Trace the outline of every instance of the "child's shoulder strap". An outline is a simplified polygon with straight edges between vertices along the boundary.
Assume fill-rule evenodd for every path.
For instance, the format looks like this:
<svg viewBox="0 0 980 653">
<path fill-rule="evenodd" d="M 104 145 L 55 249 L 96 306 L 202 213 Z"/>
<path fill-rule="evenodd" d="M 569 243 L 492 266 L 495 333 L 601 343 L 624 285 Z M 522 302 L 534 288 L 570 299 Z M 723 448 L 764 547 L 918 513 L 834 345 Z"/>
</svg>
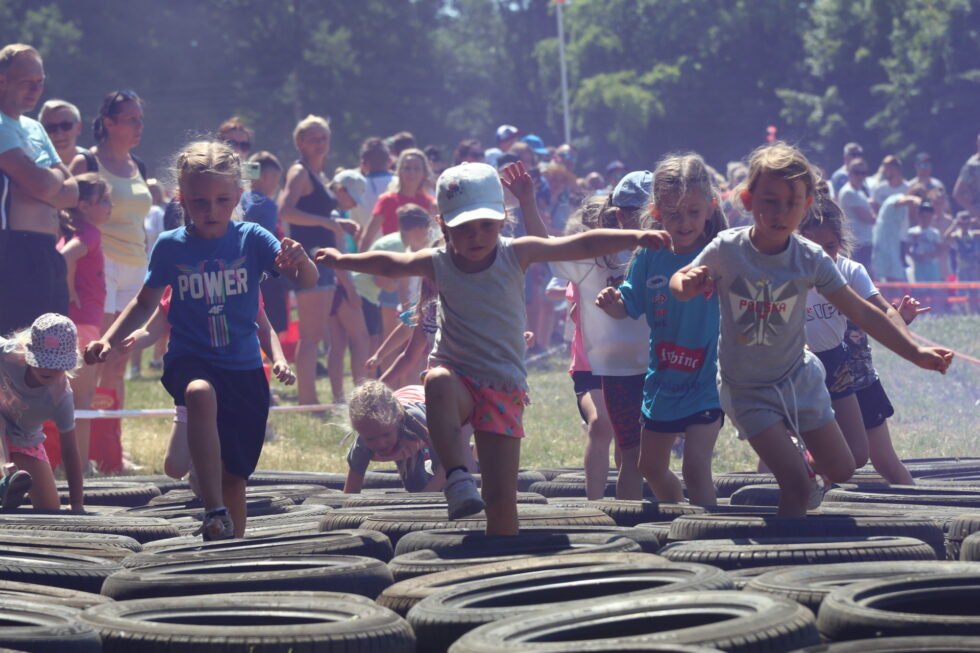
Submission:
<svg viewBox="0 0 980 653">
<path fill-rule="evenodd" d="M 87 172 L 98 172 L 99 168 L 98 161 L 94 153 L 87 149 L 82 152 L 82 154 L 86 162 Z"/>
</svg>

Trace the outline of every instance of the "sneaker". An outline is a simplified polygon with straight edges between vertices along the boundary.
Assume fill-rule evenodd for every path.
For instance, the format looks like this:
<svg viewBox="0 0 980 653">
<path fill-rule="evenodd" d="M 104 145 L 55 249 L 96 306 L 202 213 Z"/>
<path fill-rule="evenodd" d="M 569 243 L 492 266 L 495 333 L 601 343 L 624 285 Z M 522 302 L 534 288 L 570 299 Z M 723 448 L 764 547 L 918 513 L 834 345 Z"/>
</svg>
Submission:
<svg viewBox="0 0 980 653">
<path fill-rule="evenodd" d="M 125 375 L 125 380 L 136 380 L 141 378 L 141 371 L 140 367 L 135 365 L 129 366 Z"/>
<path fill-rule="evenodd" d="M 6 511 L 15 509 L 22 504 L 26 495 L 30 490 L 32 486 L 32 478 L 30 474 L 23 470 L 18 470 L 7 476 L 4 476 L 0 483 L 0 510 Z"/>
<path fill-rule="evenodd" d="M 456 469 L 448 477 L 444 492 L 448 505 L 448 516 L 450 520 L 459 519 L 480 512 L 486 507 L 478 491 L 473 477 L 466 471 L 461 469 Z"/>
<path fill-rule="evenodd" d="M 203 536 L 203 541 L 211 541 L 231 539 L 235 538 L 233 522 L 226 508 L 222 507 L 205 513 L 201 527 L 194 534 Z"/>
<path fill-rule="evenodd" d="M 163 366 L 162 360 L 151 359 L 148 363 L 149 368 L 155 370 L 162 370 Z"/>
<path fill-rule="evenodd" d="M 818 474 L 816 474 L 810 478 L 812 486 L 807 505 L 807 510 L 815 510 L 820 506 L 826 493 L 830 490 L 832 485 L 827 478 Z"/>
</svg>

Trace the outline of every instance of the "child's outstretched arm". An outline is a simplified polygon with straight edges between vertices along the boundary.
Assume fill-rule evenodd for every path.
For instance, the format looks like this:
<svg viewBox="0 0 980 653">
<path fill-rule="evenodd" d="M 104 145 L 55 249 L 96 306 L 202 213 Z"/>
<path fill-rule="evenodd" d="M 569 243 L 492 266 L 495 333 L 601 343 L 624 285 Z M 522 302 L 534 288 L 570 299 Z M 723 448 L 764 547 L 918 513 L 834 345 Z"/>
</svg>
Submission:
<svg viewBox="0 0 980 653">
<path fill-rule="evenodd" d="M 434 280 L 434 270 L 431 259 L 431 250 L 422 250 L 418 252 L 404 252 L 372 251 L 349 254 L 344 254 L 334 248 L 321 248 L 315 252 L 314 259 L 315 263 L 331 269 L 337 269 L 395 278 L 419 276 Z"/>
<path fill-rule="evenodd" d="M 261 308 L 257 317 L 258 330 L 257 334 L 260 342 L 260 347 L 272 363 L 272 372 L 279 381 L 286 385 L 292 385 L 296 378 L 288 363 L 282 349 L 280 341 L 268 318 L 264 308 Z"/>
<path fill-rule="evenodd" d="M 154 288 L 143 285 L 136 297 L 129 303 L 117 319 L 100 339 L 92 342 L 87 346 L 84 355 L 86 364 L 103 363 L 113 347 L 119 346 L 122 339 L 143 325 L 152 314 L 159 304 L 164 288 Z"/>
<path fill-rule="evenodd" d="M 358 473 L 349 468 L 343 489 L 343 493 L 348 494 L 355 494 L 360 493 L 363 485 L 364 475 Z"/>
<path fill-rule="evenodd" d="M 671 278 L 669 286 L 674 297 L 680 301 L 685 302 L 700 294 L 713 292 L 715 288 L 714 280 L 711 275 L 711 269 L 707 266 L 699 266 L 687 265 L 678 270 Z"/>
<path fill-rule="evenodd" d="M 289 238 L 284 238 L 281 242 L 281 248 L 275 259 L 277 269 L 281 274 L 289 279 L 302 289 L 314 287 L 318 278 L 318 271 L 302 246 L 297 242 Z"/>
<path fill-rule="evenodd" d="M 607 287 L 600 291 L 596 297 L 595 304 L 600 308 L 608 315 L 616 319 L 624 319 L 628 317 L 628 313 L 619 290 L 613 287 Z"/>
<path fill-rule="evenodd" d="M 666 231 L 646 230 L 604 229 L 595 229 L 589 231 L 567 236 L 546 239 L 530 236 L 516 239 L 513 246 L 519 261 L 525 270 L 533 262 L 569 261 L 593 258 L 639 247 L 654 249 L 664 248 L 670 246 L 670 238 Z"/>
<path fill-rule="evenodd" d="M 546 238 L 549 234 L 538 210 L 534 181 L 520 160 L 505 167 L 501 172 L 501 183 L 518 199 L 527 235 Z"/>
<path fill-rule="evenodd" d="M 875 339 L 899 355 L 920 367 L 945 373 L 953 358 L 953 353 L 945 348 L 933 347 L 921 347 L 914 342 L 906 329 L 901 328 L 876 306 L 863 299 L 847 285 L 840 289 L 824 296 L 851 320 Z"/>
<path fill-rule="evenodd" d="M 135 330 L 125 337 L 121 343 L 119 348 L 124 351 L 129 351 L 135 348 L 142 349 L 154 343 L 166 332 L 167 326 L 167 316 L 164 310 L 158 305 L 156 309 L 144 326 Z"/>
</svg>

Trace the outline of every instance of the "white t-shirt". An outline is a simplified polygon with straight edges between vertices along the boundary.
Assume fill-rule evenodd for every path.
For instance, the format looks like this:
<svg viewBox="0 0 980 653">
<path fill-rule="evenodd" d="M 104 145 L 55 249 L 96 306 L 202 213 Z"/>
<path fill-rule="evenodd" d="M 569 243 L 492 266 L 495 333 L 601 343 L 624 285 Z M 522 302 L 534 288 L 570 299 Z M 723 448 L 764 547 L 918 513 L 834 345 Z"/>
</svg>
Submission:
<svg viewBox="0 0 980 653">
<path fill-rule="evenodd" d="M 847 219 L 847 223 L 857 245 L 867 245 L 872 243 L 872 236 L 873 224 L 862 221 L 857 216 L 857 211 L 862 209 L 871 210 L 870 204 L 867 197 L 848 183 L 841 188 L 838 197 L 838 201 Z"/>
<path fill-rule="evenodd" d="M 823 295 L 812 288 L 808 291 L 807 297 L 805 331 L 807 344 L 813 352 L 823 352 L 834 348 L 841 344 L 846 330 L 847 318 L 831 303 Z M 879 293 L 863 265 L 843 256 L 838 256 L 836 264 L 849 286 L 860 296 L 866 299 Z"/>
<path fill-rule="evenodd" d="M 889 196 L 896 194 L 905 194 L 909 186 L 904 180 L 897 186 L 890 185 L 887 180 L 883 180 L 874 186 L 871 192 L 871 196 L 874 203 L 880 207 Z"/>
<path fill-rule="evenodd" d="M 549 263 L 554 275 L 563 277 L 578 285 L 581 299 L 579 303 L 579 323 L 586 355 L 593 374 L 603 376 L 626 376 L 646 374 L 650 362 L 648 348 L 650 329 L 645 320 L 616 319 L 609 316 L 594 304 L 597 294 L 606 287 L 618 287 L 625 276 L 630 251 L 607 258 L 620 264 L 612 270 L 598 263 L 604 263 L 604 259 L 590 259 Z"/>
</svg>

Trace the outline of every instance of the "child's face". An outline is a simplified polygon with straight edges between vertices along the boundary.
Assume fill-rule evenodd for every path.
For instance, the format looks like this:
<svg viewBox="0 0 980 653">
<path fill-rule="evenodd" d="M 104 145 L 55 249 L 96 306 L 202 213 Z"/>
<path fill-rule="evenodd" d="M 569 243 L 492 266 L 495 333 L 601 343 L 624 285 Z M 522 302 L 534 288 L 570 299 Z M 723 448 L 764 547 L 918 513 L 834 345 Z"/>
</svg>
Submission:
<svg viewBox="0 0 980 653">
<path fill-rule="evenodd" d="M 371 420 L 366 420 L 353 425 L 362 443 L 362 444 L 373 452 L 384 455 L 391 453 L 397 443 L 397 427 L 388 428 Z"/>
<path fill-rule="evenodd" d="M 465 272 L 474 272 L 483 270 L 491 264 L 499 239 L 499 235 L 503 225 L 503 220 L 480 219 L 464 223 L 458 226 L 444 229 L 448 245 L 457 258 L 456 262 Z"/>
<path fill-rule="evenodd" d="M 347 211 L 358 205 L 357 203 L 343 184 L 337 183 L 332 187 L 332 189 L 338 201 L 338 207 L 340 210 Z"/>
<path fill-rule="evenodd" d="M 678 254 L 690 253 L 698 248 L 702 242 L 706 223 L 712 211 L 712 206 L 709 200 L 699 192 L 685 194 L 676 204 L 666 203 L 661 207 L 657 207 L 660 212 L 660 219 L 665 229 L 671 237 L 674 252 Z"/>
<path fill-rule="evenodd" d="M 764 172 L 759 177 L 752 191 L 749 206 L 753 216 L 752 241 L 762 251 L 769 250 L 781 251 L 804 218 L 810 199 L 806 192 L 806 187 L 801 179 L 789 181 L 778 176 L 771 172 Z"/>
<path fill-rule="evenodd" d="M 110 218 L 113 206 L 110 194 L 107 190 L 101 197 L 93 201 L 80 200 L 78 206 L 79 213 L 83 216 L 86 221 L 96 226 L 104 224 L 108 222 Z"/>
<path fill-rule="evenodd" d="M 66 374 L 65 370 L 55 369 L 40 368 L 28 366 L 25 373 L 25 381 L 29 387 L 37 387 L 50 385 L 62 379 Z"/>
<path fill-rule="evenodd" d="M 221 238 L 226 232 L 235 208 L 238 204 L 242 192 L 234 178 L 225 175 L 203 174 L 192 174 L 182 180 L 180 187 L 183 206 L 192 223 L 194 236 L 206 239 Z"/>
<path fill-rule="evenodd" d="M 829 227 L 823 226 L 818 226 L 801 233 L 804 237 L 823 248 L 826 253 L 835 261 L 837 261 L 841 244 L 838 236 Z"/>
<path fill-rule="evenodd" d="M 403 230 L 400 233 L 403 244 L 411 251 L 418 251 L 425 248 L 428 244 L 429 238 L 429 229 L 422 227 L 418 227 L 413 229 Z"/>
</svg>

